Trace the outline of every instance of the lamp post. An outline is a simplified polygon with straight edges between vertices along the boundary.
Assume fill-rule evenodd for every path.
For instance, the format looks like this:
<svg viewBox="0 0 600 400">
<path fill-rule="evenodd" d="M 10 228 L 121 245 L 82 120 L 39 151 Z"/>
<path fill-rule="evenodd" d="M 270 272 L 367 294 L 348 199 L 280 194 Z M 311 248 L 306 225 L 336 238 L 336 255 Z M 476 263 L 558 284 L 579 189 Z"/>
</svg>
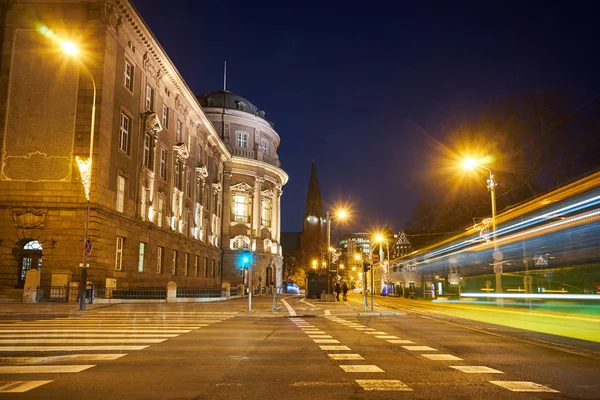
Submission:
<svg viewBox="0 0 600 400">
<path fill-rule="evenodd" d="M 95 119 L 96 97 L 96 84 L 92 74 L 79 60 L 82 68 L 90 78 L 93 86 L 93 93 L 91 113 L 90 141 L 89 146 L 89 158 L 84 158 L 76 157 L 86 197 L 85 235 L 83 257 L 83 264 L 81 270 L 79 293 L 79 311 L 86 311 L 85 299 L 86 295 L 87 275 L 87 257 L 91 250 L 91 241 L 88 242 L 89 228 L 90 198 L 92 169 Z M 73 42 L 67 41 L 59 41 L 60 45 L 65 53 L 74 57 L 80 52 L 77 47 Z"/>
<path fill-rule="evenodd" d="M 487 180 L 487 188 L 490 192 L 491 197 L 492 219 L 492 232 L 493 250 L 494 270 L 496 281 L 496 293 L 502 293 L 501 272 L 502 274 L 502 255 L 499 251 L 496 239 L 496 203 L 495 188 L 497 185 L 492 172 L 489 168 L 482 166 L 476 161 L 471 159 L 468 159 L 463 162 L 463 168 L 470 170 L 476 168 L 480 168 L 485 170 L 489 173 L 489 177 Z"/>
<path fill-rule="evenodd" d="M 331 265 L 331 251 L 332 253 L 331 244 L 331 225 L 330 212 L 328 211 L 326 212 L 327 232 L 327 266 L 328 288 L 328 294 L 332 294 L 332 288 L 331 275 L 329 270 Z M 335 213 L 337 218 L 344 219 L 347 217 L 348 213 L 344 210 L 340 210 Z"/>
</svg>

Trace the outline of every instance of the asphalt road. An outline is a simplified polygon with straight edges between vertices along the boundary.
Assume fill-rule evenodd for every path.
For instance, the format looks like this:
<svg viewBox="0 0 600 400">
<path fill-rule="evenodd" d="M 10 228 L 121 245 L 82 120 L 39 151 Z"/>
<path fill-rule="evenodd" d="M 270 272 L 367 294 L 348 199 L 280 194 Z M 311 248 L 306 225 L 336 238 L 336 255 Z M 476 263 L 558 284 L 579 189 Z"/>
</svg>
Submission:
<svg viewBox="0 0 600 400">
<path fill-rule="evenodd" d="M 597 346 L 580 340 L 559 338 L 538 333 L 532 338 L 515 329 L 434 314 L 426 309 L 432 305 L 405 304 L 383 299 L 398 315 L 359 315 L 350 303 L 359 304 L 360 298 L 354 296 L 349 303 L 326 304 L 304 301 L 299 297 L 284 298 L 294 316 L 262 312 L 250 314 L 244 311 L 243 299 L 228 303 L 208 304 L 118 306 L 99 308 L 70 317 L 30 319 L 15 316 L 0 321 L 0 399 L 382 399 L 600 399 L 600 359 Z M 257 298 L 254 304 L 267 310 L 270 298 Z"/>
</svg>

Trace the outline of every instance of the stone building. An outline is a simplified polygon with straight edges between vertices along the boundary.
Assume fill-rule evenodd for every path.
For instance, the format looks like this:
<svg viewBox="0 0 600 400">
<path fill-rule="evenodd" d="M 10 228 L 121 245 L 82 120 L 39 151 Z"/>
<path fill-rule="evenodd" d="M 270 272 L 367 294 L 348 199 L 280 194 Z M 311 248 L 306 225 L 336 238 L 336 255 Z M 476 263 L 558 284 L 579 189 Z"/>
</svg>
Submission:
<svg viewBox="0 0 600 400">
<path fill-rule="evenodd" d="M 280 143 L 280 138 L 273 126 L 266 118 L 265 112 L 259 109 L 246 99 L 225 90 L 200 95 L 198 99 L 204 111 L 231 155 L 224 163 L 223 202 L 231 205 L 231 212 L 223 213 L 223 262 L 225 267 L 223 271 L 223 281 L 233 285 L 242 283 L 246 277 L 239 272 L 243 266 L 241 256 L 245 250 L 251 250 L 252 281 L 254 285 L 270 287 L 275 284 L 277 271 L 281 277 L 282 255 L 280 234 L 281 224 L 280 201 L 283 185 L 287 184 L 288 176 L 280 167 L 277 149 Z"/>
<path fill-rule="evenodd" d="M 225 263 L 232 263 L 231 250 L 245 241 L 242 230 L 229 220 L 237 215 L 236 193 L 244 193 L 254 216 L 263 213 L 266 220 L 251 219 L 261 266 L 274 265 L 280 260 L 279 231 L 279 197 L 288 176 L 280 169 L 276 151 L 280 136 L 255 108 L 228 110 L 226 129 L 222 131 L 208 106 L 206 113 L 130 1 L 14 0 L 7 4 L 1 19 L 0 111 L 2 156 L 0 167 L 0 287 L 22 286 L 26 271 L 33 266 L 41 268 L 41 287 L 62 286 L 78 280 L 83 259 L 86 213 L 86 195 L 76 158 L 87 158 L 93 142 L 93 158 L 89 196 L 89 236 L 93 247 L 88 259 L 88 280 L 100 287 L 163 287 L 171 280 L 184 287 L 220 287 L 223 273 L 228 277 L 234 266 L 222 266 L 224 247 L 226 251 Z M 247 128 L 248 149 L 235 145 L 235 124 L 242 120 Z M 80 52 L 75 58 L 61 51 L 60 40 L 77 42 Z M 97 107 L 92 125 L 92 102 Z M 91 125 L 95 132 L 91 142 Z"/>
</svg>

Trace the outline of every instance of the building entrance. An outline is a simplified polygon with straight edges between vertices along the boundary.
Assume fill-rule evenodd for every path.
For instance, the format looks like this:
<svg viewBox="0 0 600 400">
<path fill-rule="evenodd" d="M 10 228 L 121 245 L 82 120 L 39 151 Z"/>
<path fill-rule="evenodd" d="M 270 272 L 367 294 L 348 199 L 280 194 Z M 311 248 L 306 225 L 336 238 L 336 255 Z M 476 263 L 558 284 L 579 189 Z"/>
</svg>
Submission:
<svg viewBox="0 0 600 400">
<path fill-rule="evenodd" d="M 25 284 L 25 278 L 28 270 L 34 268 L 41 269 L 42 263 L 42 245 L 37 241 L 28 241 L 19 252 L 19 261 L 20 263 L 16 288 L 23 288 Z"/>
</svg>

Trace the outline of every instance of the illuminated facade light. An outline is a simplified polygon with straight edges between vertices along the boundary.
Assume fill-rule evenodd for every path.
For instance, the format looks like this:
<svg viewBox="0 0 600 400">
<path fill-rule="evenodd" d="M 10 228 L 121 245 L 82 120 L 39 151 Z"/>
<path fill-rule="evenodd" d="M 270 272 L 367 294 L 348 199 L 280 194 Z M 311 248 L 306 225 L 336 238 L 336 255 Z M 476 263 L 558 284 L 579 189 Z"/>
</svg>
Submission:
<svg viewBox="0 0 600 400">
<path fill-rule="evenodd" d="M 87 201 L 90 201 L 91 177 L 92 158 L 81 158 L 77 156 L 76 161 L 78 165 L 86 198 Z"/>
</svg>

